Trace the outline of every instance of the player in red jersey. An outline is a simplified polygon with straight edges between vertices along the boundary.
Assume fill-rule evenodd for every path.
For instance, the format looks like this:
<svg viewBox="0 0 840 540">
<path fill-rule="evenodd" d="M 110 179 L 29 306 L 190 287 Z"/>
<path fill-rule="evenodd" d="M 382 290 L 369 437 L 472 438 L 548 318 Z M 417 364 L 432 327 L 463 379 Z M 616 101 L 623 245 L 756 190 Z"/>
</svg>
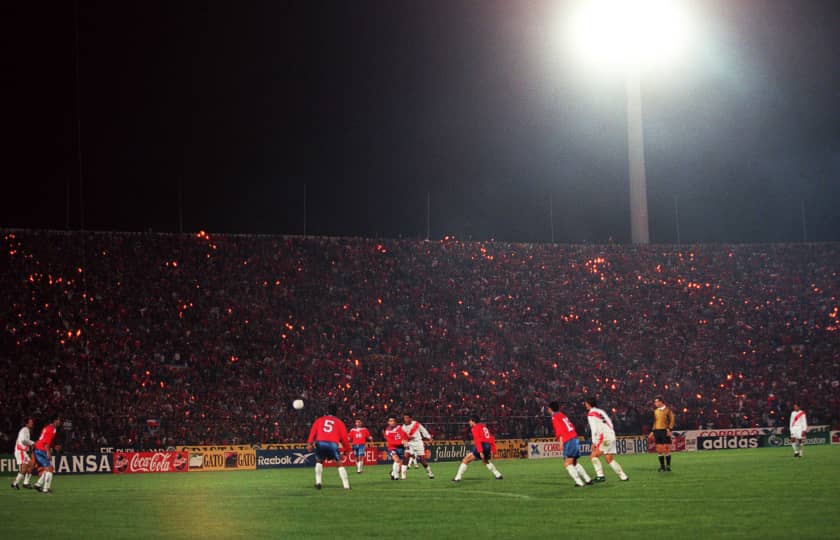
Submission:
<svg viewBox="0 0 840 540">
<path fill-rule="evenodd" d="M 396 417 L 392 416 L 388 418 L 386 429 L 384 429 L 384 436 L 386 441 L 388 454 L 391 458 L 393 462 L 392 469 L 390 476 L 392 480 L 406 479 L 405 451 L 404 447 L 408 440 L 407 434 L 403 431 L 402 426 L 398 425 Z"/>
<path fill-rule="evenodd" d="M 307 450 L 311 452 L 314 448 L 316 457 L 315 474 L 315 488 L 320 490 L 322 486 L 323 463 L 327 460 L 333 460 L 338 462 L 338 472 L 345 490 L 351 490 L 346 468 L 342 464 L 342 458 L 339 448 L 339 444 L 346 453 L 351 450 L 348 434 L 345 424 L 335 416 L 337 412 L 337 405 L 330 404 L 327 410 L 328 414 L 317 419 L 312 425 L 308 439 Z"/>
<path fill-rule="evenodd" d="M 503 476 L 491 461 L 492 457 L 496 451 L 496 446 L 495 439 L 485 424 L 481 423 L 479 416 L 475 415 L 469 419 L 475 448 L 473 452 L 464 457 L 452 482 L 460 482 L 463 475 L 466 471 L 469 463 L 477 459 L 481 459 L 487 468 L 494 476 L 498 480 L 502 480 Z"/>
<path fill-rule="evenodd" d="M 51 453 L 57 428 L 60 424 L 60 417 L 57 415 L 52 417 L 52 421 L 43 428 L 39 438 L 34 447 L 34 455 L 36 463 L 41 469 L 39 473 L 40 477 L 35 486 L 35 489 L 43 493 L 51 493 L 51 483 L 54 471 L 51 459 Z"/>
<path fill-rule="evenodd" d="M 582 487 L 585 485 L 592 485 L 592 480 L 581 465 L 577 461 L 580 456 L 580 452 L 578 436 L 575 427 L 568 417 L 559 410 L 560 406 L 557 401 L 553 401 L 548 405 L 549 411 L 552 415 L 552 423 L 556 438 L 563 443 L 564 466 L 575 483 L 575 487 Z"/>
<path fill-rule="evenodd" d="M 363 424 L 362 420 L 356 418 L 355 423 L 355 427 L 350 429 L 349 435 L 352 447 L 353 454 L 356 460 L 357 474 L 361 474 L 363 472 L 366 450 L 366 442 L 373 442 L 373 439 L 368 429 Z"/>
</svg>

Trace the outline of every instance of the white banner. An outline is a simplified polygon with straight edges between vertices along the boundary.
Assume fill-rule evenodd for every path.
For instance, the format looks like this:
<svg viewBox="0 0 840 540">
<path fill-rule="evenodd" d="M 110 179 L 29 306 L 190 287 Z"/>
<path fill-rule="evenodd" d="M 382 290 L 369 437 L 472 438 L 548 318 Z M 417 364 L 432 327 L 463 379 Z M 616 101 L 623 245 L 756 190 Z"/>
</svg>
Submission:
<svg viewBox="0 0 840 540">
<path fill-rule="evenodd" d="M 528 442 L 528 458 L 531 459 L 554 458 L 559 458 L 563 456 L 563 443 L 556 441 L 552 442 Z"/>
</svg>

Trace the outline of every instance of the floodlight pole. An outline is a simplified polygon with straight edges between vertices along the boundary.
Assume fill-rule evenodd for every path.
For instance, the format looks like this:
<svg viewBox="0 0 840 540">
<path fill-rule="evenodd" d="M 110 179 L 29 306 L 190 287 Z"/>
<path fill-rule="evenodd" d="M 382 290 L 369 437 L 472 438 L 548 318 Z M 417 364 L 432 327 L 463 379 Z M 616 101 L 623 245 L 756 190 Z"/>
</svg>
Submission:
<svg viewBox="0 0 840 540">
<path fill-rule="evenodd" d="M 649 244 L 649 231 L 644 144 L 640 74 L 638 64 L 631 61 L 627 69 L 626 82 L 629 173 L 630 189 L 631 239 L 633 244 Z"/>
</svg>

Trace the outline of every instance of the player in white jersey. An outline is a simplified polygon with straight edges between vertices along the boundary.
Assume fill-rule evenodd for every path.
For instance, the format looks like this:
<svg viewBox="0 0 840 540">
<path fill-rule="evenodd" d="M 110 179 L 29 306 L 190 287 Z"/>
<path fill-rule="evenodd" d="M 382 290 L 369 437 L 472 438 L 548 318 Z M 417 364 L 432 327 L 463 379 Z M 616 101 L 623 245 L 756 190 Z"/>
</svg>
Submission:
<svg viewBox="0 0 840 540">
<path fill-rule="evenodd" d="M 596 473 L 595 482 L 605 482 L 605 478 L 600 456 L 604 455 L 606 461 L 622 481 L 630 480 L 614 457 L 616 452 L 616 438 L 613 423 L 606 412 L 597 407 L 597 402 L 595 398 L 587 398 L 584 402 L 592 438 L 592 449 L 590 458 Z"/>
<path fill-rule="evenodd" d="M 426 471 L 430 479 L 434 479 L 435 477 L 425 458 L 425 450 L 423 440 L 431 440 L 432 436 L 422 424 L 412 419 L 411 414 L 404 414 L 404 423 L 402 427 L 408 438 L 408 442 L 406 446 L 406 451 L 420 463 Z"/>
<path fill-rule="evenodd" d="M 34 419 L 28 418 L 25 424 L 20 430 L 15 445 L 14 454 L 16 462 L 19 468 L 19 472 L 11 486 L 14 489 L 19 490 L 20 481 L 23 480 L 23 488 L 30 488 L 30 482 L 31 474 L 34 468 L 34 462 L 30 456 L 30 452 L 35 443 L 31 439 L 31 430 L 34 426 Z"/>
<path fill-rule="evenodd" d="M 790 415 L 790 421 L 789 425 L 791 444 L 794 451 L 794 458 L 802 457 L 803 447 L 806 441 L 806 434 L 808 429 L 807 420 L 805 412 L 801 410 L 799 404 L 793 403 L 793 410 Z"/>
</svg>

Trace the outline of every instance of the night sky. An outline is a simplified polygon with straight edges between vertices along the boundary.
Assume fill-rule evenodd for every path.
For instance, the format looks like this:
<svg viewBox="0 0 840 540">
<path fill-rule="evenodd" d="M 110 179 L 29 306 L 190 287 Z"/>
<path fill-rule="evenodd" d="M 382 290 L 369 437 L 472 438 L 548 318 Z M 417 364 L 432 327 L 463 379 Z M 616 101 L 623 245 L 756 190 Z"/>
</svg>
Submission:
<svg viewBox="0 0 840 540">
<path fill-rule="evenodd" d="M 71 2 L 18 2 L 3 9 L 3 175 L 0 226 L 66 229 L 178 231 L 178 187 L 182 189 L 184 231 L 299 234 L 304 232 L 304 185 L 307 193 L 307 233 L 320 235 L 425 237 L 427 192 L 431 199 L 431 236 L 545 242 L 550 240 L 549 203 L 552 199 L 557 242 L 629 241 L 629 220 L 624 82 L 621 76 L 589 72 L 552 48 L 567 2 L 538 0 L 262 2 L 78 0 L 79 85 L 76 89 L 75 3 Z M 840 1 L 716 0 L 695 3 L 702 16 L 702 40 L 679 64 L 646 77 L 643 90 L 651 235 L 653 243 L 675 242 L 674 196 L 678 197 L 683 242 L 773 242 L 802 240 L 802 207 L 809 241 L 840 240 Z M 80 118 L 84 220 L 81 212 L 76 120 Z"/>
</svg>

